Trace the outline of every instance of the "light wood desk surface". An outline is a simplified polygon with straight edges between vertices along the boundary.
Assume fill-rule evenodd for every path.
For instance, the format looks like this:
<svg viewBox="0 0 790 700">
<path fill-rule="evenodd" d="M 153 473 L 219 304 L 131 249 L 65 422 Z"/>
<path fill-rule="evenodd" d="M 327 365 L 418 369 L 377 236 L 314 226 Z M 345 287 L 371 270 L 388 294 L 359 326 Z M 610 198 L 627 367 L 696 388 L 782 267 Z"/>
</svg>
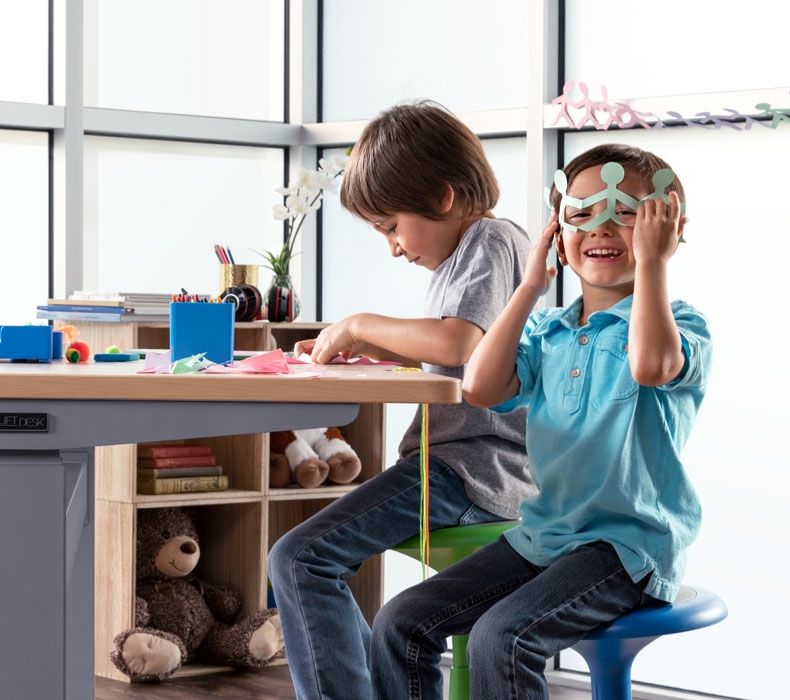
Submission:
<svg viewBox="0 0 790 700">
<path fill-rule="evenodd" d="M 51 363 L 20 363 L 0 362 L 0 399 L 116 399 L 140 401 L 265 401 L 311 403 L 459 403 L 461 399 L 460 381 L 419 371 L 394 371 L 392 366 L 355 365 L 291 365 L 291 376 L 264 374 L 188 374 L 174 375 L 137 373 L 143 366 L 142 361 L 122 363 L 85 363 L 73 364 L 63 360 L 56 360 Z M 328 376 L 312 378 L 297 376 L 316 371 L 326 371 Z"/>
</svg>

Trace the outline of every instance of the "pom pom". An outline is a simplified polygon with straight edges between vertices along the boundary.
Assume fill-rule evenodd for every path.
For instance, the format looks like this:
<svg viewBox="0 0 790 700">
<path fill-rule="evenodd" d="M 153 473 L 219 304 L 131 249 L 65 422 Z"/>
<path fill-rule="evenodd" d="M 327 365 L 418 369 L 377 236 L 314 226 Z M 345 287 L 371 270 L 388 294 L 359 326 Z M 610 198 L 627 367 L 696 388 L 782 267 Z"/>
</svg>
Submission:
<svg viewBox="0 0 790 700">
<path fill-rule="evenodd" d="M 78 341 L 74 340 L 68 345 L 64 354 L 67 360 L 72 363 L 84 362 L 88 362 L 90 355 L 90 349 L 87 343 L 83 341 Z"/>
<path fill-rule="evenodd" d="M 118 345 L 112 345 L 108 346 L 105 352 L 109 354 L 116 354 L 120 353 L 120 349 Z"/>
</svg>

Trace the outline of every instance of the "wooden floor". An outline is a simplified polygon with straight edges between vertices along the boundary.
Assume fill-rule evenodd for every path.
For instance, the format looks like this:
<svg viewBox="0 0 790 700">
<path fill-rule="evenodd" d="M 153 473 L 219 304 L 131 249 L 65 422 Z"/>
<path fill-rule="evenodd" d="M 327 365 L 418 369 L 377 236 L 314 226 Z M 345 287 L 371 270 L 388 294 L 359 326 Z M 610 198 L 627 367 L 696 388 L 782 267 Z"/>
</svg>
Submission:
<svg viewBox="0 0 790 700">
<path fill-rule="evenodd" d="M 287 665 L 280 665 L 271 667 L 252 673 L 232 673 L 217 675 L 194 676 L 170 679 L 160 683 L 131 684 L 97 677 L 95 683 L 95 700 L 127 700 L 131 698 L 139 700 L 207 700 L 227 699 L 240 700 L 296 700 Z M 550 690 L 550 700 L 589 700 L 589 693 L 559 688 Z"/>
</svg>

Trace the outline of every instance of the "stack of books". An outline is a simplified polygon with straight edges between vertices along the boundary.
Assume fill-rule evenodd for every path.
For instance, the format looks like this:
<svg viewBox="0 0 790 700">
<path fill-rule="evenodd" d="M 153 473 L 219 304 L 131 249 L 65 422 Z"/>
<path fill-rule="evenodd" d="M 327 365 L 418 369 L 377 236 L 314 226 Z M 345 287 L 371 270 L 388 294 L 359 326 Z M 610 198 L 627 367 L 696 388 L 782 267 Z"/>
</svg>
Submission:
<svg viewBox="0 0 790 700">
<path fill-rule="evenodd" d="M 37 318 L 55 320 L 73 320 L 111 322 L 169 322 L 169 305 L 172 300 L 172 295 L 160 293 L 128 293 L 76 291 L 66 299 L 49 298 L 47 304 L 37 306 Z"/>
<path fill-rule="evenodd" d="M 159 443 L 157 444 L 140 444 L 137 448 L 137 492 L 141 494 L 174 494 L 226 490 L 229 484 L 228 476 L 222 473 L 222 468 L 217 462 L 210 446 Z"/>
</svg>

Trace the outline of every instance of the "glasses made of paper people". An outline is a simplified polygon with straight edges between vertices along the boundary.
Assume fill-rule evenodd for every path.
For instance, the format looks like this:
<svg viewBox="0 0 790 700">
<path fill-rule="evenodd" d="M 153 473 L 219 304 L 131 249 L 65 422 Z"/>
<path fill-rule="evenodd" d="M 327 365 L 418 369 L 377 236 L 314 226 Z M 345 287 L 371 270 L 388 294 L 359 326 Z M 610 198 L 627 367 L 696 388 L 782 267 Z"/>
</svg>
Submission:
<svg viewBox="0 0 790 700">
<path fill-rule="evenodd" d="M 634 226 L 638 207 L 646 200 L 659 198 L 669 203 L 668 195 L 663 191 L 674 181 L 674 172 L 669 169 L 662 169 L 653 174 L 652 182 L 655 191 L 639 200 L 617 188 L 625 176 L 625 170 L 621 164 L 614 162 L 608 162 L 601 167 L 601 178 L 606 188 L 581 200 L 567 194 L 568 181 L 565 172 L 559 169 L 554 175 L 554 184 L 562 198 L 559 210 L 559 219 L 562 228 L 559 235 L 565 230 L 573 232 L 580 230 L 588 232 L 610 220 L 619 225 Z M 591 218 L 588 209 L 604 199 L 607 207 L 599 214 Z M 546 188 L 544 192 L 547 204 L 551 207 L 550 198 L 550 189 Z M 567 213 L 568 206 L 574 210 L 571 215 L 576 223 L 569 220 Z M 685 205 L 681 204 L 681 212 L 685 211 Z"/>
</svg>

